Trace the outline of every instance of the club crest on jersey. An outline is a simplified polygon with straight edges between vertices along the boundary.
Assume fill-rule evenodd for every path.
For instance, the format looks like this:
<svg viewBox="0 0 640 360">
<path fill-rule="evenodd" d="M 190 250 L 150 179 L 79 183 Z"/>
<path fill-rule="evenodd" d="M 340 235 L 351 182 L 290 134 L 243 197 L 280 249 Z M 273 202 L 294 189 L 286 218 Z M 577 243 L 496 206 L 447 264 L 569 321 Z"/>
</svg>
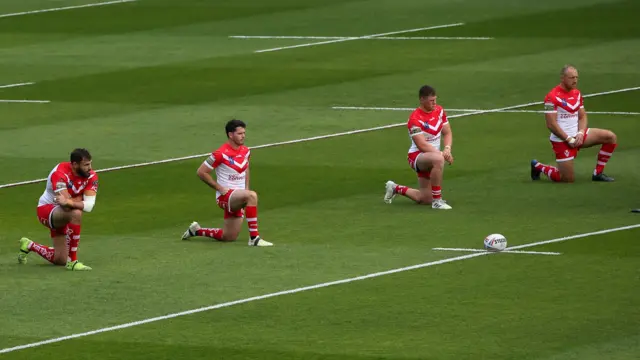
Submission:
<svg viewBox="0 0 640 360">
<path fill-rule="evenodd" d="M 566 100 L 565 99 L 561 99 L 561 102 L 563 106 L 568 106 L 568 104 Z"/>
<path fill-rule="evenodd" d="M 567 155 L 567 158 L 570 154 L 569 150 L 565 150 L 564 153 L 566 157 Z"/>
</svg>

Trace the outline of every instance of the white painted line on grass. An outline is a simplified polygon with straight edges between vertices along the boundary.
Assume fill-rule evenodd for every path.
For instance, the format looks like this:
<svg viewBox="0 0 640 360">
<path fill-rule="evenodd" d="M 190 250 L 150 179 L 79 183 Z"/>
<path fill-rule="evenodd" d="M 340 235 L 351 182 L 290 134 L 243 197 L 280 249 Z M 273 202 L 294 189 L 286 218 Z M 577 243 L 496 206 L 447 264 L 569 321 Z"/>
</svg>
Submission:
<svg viewBox="0 0 640 360">
<path fill-rule="evenodd" d="M 26 82 L 24 83 L 18 83 L 14 84 L 0 85 L 0 89 L 9 88 L 11 88 L 25 86 L 36 84 L 33 82 Z"/>
<path fill-rule="evenodd" d="M 506 249 L 498 253 L 510 253 L 523 254 L 546 255 L 562 255 L 558 252 L 544 252 L 530 251 L 512 250 L 508 250 Z M 476 252 L 480 253 L 485 252 L 489 252 L 491 251 L 481 249 L 465 248 L 446 248 L 438 247 L 431 250 L 443 251 L 447 251 L 470 252 Z"/>
<path fill-rule="evenodd" d="M 377 37 L 381 37 L 390 35 L 414 32 L 443 28 L 461 26 L 465 23 L 452 23 L 454 24 L 449 24 L 427 27 L 403 30 L 396 31 L 355 37 L 343 38 L 311 43 L 300 44 L 296 45 L 272 48 L 260 50 L 255 51 L 255 53 L 259 53 L 277 51 L 296 48 L 314 46 L 334 43 L 357 40 L 362 39 L 368 39 Z"/>
<path fill-rule="evenodd" d="M 357 134 L 385 129 L 402 126 L 406 126 L 406 122 L 398 123 L 362 129 L 348 131 L 337 133 L 279 142 L 251 147 L 253 149 L 265 148 L 298 143 L 349 135 Z M 185 160 L 193 159 L 210 155 L 210 153 L 199 154 L 148 162 L 128 165 L 119 166 L 103 169 L 95 170 L 98 172 L 104 172 L 134 168 Z M 502 111 L 517 108 L 525 107 L 542 104 L 542 102 L 531 102 L 507 107 L 452 115 L 448 116 L 449 119 Z M 25 185 L 43 182 L 47 181 L 46 177 L 41 179 L 37 179 L 0 185 L 0 189 Z M 640 87 L 630 88 L 586 95 L 582 97 L 590 97 L 640 89 Z"/>
<path fill-rule="evenodd" d="M 414 270 L 473 258 L 486 255 L 496 254 L 496 252 L 476 252 L 476 253 L 459 256 L 390 270 L 373 273 L 355 277 L 287 290 L 238 300 L 190 310 L 165 315 L 94 330 L 27 344 L 8 348 L 0 349 L 0 354 L 8 353 L 21 350 L 38 347 L 45 345 L 88 336 L 108 332 L 124 329 L 146 324 L 174 318 L 233 306 L 246 303 L 323 288 L 338 285 Z M 531 247 L 556 242 L 564 241 L 630 229 L 640 227 L 640 224 L 627 226 L 582 234 L 581 234 L 516 246 L 511 248 L 512 249 Z"/>
<path fill-rule="evenodd" d="M 5 99 L 0 99 L 0 103 L 49 103 L 52 101 L 46 100 L 23 100 Z"/>
<path fill-rule="evenodd" d="M 605 234 L 614 232 L 640 228 L 640 224 L 632 225 L 614 228 L 597 231 L 581 234 L 564 237 L 555 239 L 537 242 L 526 244 L 509 247 L 504 250 L 514 250 L 532 247 L 554 243 L 580 238 L 592 236 Z"/>
<path fill-rule="evenodd" d="M 493 37 L 446 37 L 442 36 L 438 37 L 391 37 L 387 36 L 373 37 L 366 37 L 340 36 L 259 36 L 239 35 L 229 36 L 232 39 L 301 39 L 324 40 L 493 40 Z"/>
<path fill-rule="evenodd" d="M 412 111 L 416 108 L 396 107 L 373 107 L 339 106 L 335 106 L 331 109 L 338 110 L 361 110 L 384 111 Z M 607 111 L 588 111 L 587 114 L 614 115 L 640 115 L 640 112 Z M 501 111 L 495 111 L 502 113 L 544 113 L 544 110 L 503 110 Z M 481 109 L 462 109 L 452 108 L 450 109 L 444 109 L 448 112 L 469 112 L 488 111 Z"/>
<path fill-rule="evenodd" d="M 134 2 L 138 0 L 116 0 L 114 1 L 103 2 L 87 4 L 62 7 L 37 10 L 21 12 L 5 14 L 0 14 L 0 18 L 12 17 L 19 16 L 42 13 L 59 11 L 75 9 L 93 7 L 103 6 L 116 4 Z"/>
</svg>

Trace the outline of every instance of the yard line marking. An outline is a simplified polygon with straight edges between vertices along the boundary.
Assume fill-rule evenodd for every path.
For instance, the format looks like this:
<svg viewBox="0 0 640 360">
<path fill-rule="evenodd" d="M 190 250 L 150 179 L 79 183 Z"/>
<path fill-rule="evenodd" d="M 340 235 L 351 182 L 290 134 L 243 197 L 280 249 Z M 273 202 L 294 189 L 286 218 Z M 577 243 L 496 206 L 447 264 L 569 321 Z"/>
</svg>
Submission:
<svg viewBox="0 0 640 360">
<path fill-rule="evenodd" d="M 640 228 L 640 224 L 631 225 L 615 228 L 602 230 L 583 234 L 569 236 L 555 239 L 526 244 L 508 247 L 504 250 L 514 250 L 532 247 L 542 245 L 554 243 L 561 242 L 578 238 L 586 237 L 605 234 L 620 231 L 633 229 Z"/>
<path fill-rule="evenodd" d="M 24 83 L 20 83 L 4 85 L 0 85 L 0 89 L 9 88 L 18 87 L 30 85 L 36 84 L 33 82 L 26 82 Z"/>
<path fill-rule="evenodd" d="M 46 100 L 23 100 L 5 99 L 0 99 L 0 103 L 49 103 L 52 101 Z"/>
<path fill-rule="evenodd" d="M 493 40 L 493 37 L 447 37 L 443 36 L 435 37 L 392 37 L 386 36 L 363 38 L 364 37 L 342 36 L 268 36 L 233 35 L 228 37 L 232 39 L 304 39 L 327 40 L 355 40 L 359 39 L 364 40 Z"/>
<path fill-rule="evenodd" d="M 116 4 L 134 2 L 138 0 L 116 0 L 114 1 L 103 2 L 80 5 L 69 6 L 56 8 L 52 8 L 46 9 L 29 11 L 14 13 L 4 14 L 0 14 L 0 18 L 12 17 L 26 15 L 42 13 L 75 9 L 82 8 L 95 7 Z"/>
<path fill-rule="evenodd" d="M 141 320 L 95 330 L 46 340 L 8 348 L 0 349 L 0 354 L 8 353 L 21 350 L 88 336 L 137 326 L 169 319 L 232 306 L 276 297 L 286 295 L 338 285 L 384 276 L 407 271 L 429 267 L 498 253 L 496 252 L 478 252 L 470 254 L 399 268 L 364 275 L 355 277 L 287 290 L 218 304 Z M 510 248 L 513 249 L 531 247 L 556 242 L 564 241 L 635 228 L 640 227 L 640 224 L 633 225 L 580 234 L 554 239 L 521 245 Z"/>
<path fill-rule="evenodd" d="M 298 143 L 317 140 L 381 130 L 396 127 L 405 126 L 407 122 L 398 123 L 368 128 L 311 137 L 267 144 L 250 147 L 252 149 L 258 149 Z M 148 162 L 114 167 L 96 170 L 98 172 L 105 172 L 126 169 L 141 167 L 191 159 L 208 156 L 210 153 L 199 154 Z M 542 104 L 543 102 L 539 101 L 500 108 L 452 115 L 448 116 L 449 119 L 463 117 L 519 108 Z M 44 182 L 47 180 L 46 178 L 38 179 L 0 185 L 0 189 L 37 183 Z M 634 88 L 629 88 L 585 95 L 582 97 L 590 97 L 622 92 L 627 91 L 640 90 L 639 86 Z"/>
<path fill-rule="evenodd" d="M 460 26 L 464 25 L 464 23 L 452 23 L 454 24 L 449 24 L 434 26 L 389 32 L 369 35 L 329 40 L 325 41 L 301 44 L 296 45 L 273 48 L 260 50 L 255 51 L 255 53 L 259 53 L 277 51 L 296 48 L 314 46 L 355 40 L 372 38 L 405 33 L 436 29 Z"/>
<path fill-rule="evenodd" d="M 547 255 L 560 255 L 563 253 L 555 252 L 546 252 L 530 251 L 512 250 L 508 250 L 506 249 L 502 251 L 495 251 L 495 253 L 511 253 L 524 254 Z M 438 247 L 431 250 L 444 251 L 449 251 L 472 252 L 479 252 L 477 253 L 486 252 L 492 252 L 487 250 L 482 249 L 464 248 L 446 248 Z"/>
<path fill-rule="evenodd" d="M 396 107 L 367 107 L 345 106 L 335 106 L 331 109 L 340 110 L 363 110 L 386 111 L 412 111 L 416 108 Z M 587 114 L 615 115 L 640 115 L 640 112 L 607 111 L 587 111 Z M 497 112 L 504 113 L 545 113 L 545 110 L 503 110 Z M 482 109 L 462 109 L 453 108 L 444 110 L 451 112 L 468 112 L 487 111 Z"/>
</svg>

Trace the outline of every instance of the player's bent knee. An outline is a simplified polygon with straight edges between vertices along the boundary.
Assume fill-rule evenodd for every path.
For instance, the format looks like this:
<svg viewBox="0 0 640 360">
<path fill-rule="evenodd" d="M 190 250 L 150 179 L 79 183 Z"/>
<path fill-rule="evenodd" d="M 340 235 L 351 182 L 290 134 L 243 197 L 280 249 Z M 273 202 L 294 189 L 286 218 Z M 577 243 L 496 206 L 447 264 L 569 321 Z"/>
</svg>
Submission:
<svg viewBox="0 0 640 360">
<path fill-rule="evenodd" d="M 239 234 L 238 233 L 234 233 L 224 232 L 222 236 L 222 237 L 221 241 L 228 242 L 236 241 Z"/>
<path fill-rule="evenodd" d="M 610 131 L 608 132 L 609 138 L 609 143 L 613 143 L 613 144 L 617 143 L 617 136 L 614 132 Z"/>
<path fill-rule="evenodd" d="M 70 211 L 70 218 L 76 222 L 80 222 L 82 218 L 83 214 L 82 210 L 76 209 L 74 209 Z"/>
<path fill-rule="evenodd" d="M 67 260 L 67 256 L 65 255 L 60 255 L 58 256 L 54 255 L 53 263 L 56 265 L 66 265 Z"/>
<path fill-rule="evenodd" d="M 567 183 L 573 183 L 575 180 L 573 175 L 561 175 L 561 181 Z"/>
</svg>

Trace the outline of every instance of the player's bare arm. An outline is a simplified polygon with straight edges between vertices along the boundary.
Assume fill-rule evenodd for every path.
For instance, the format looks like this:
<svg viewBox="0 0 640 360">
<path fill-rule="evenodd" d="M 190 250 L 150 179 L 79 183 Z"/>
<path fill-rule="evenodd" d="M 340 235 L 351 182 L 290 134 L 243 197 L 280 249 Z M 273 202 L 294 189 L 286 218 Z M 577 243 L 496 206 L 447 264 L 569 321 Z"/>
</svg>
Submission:
<svg viewBox="0 0 640 360">
<path fill-rule="evenodd" d="M 442 152 L 444 158 L 449 164 L 453 164 L 454 159 L 452 155 L 452 133 L 450 125 L 448 123 L 442 127 L 442 133 L 444 146 L 444 150 Z"/>
<path fill-rule="evenodd" d="M 564 139 L 571 147 L 575 146 L 575 139 L 567 135 L 565 131 L 561 128 L 557 121 L 557 113 L 545 113 L 546 126 L 551 132 L 561 139 Z"/>
<path fill-rule="evenodd" d="M 423 133 L 421 131 L 420 133 L 414 134 L 413 133 L 412 138 L 419 150 L 424 153 L 433 152 L 438 152 L 440 151 L 430 144 L 428 142 L 425 138 Z"/>
<path fill-rule="evenodd" d="M 249 188 L 250 182 L 250 167 L 247 167 L 246 171 L 245 169 L 246 174 L 245 183 L 245 188 L 248 190 L 250 190 L 250 186 Z"/>
<path fill-rule="evenodd" d="M 222 194 L 226 194 L 228 190 L 213 179 L 211 175 L 213 168 L 208 167 L 205 162 L 199 166 L 197 173 L 198 176 L 203 182 L 209 186 Z"/>
<path fill-rule="evenodd" d="M 95 200 L 97 195 L 96 191 L 88 190 L 83 193 L 82 200 L 80 200 L 80 197 L 72 198 L 67 190 L 61 190 L 56 196 L 56 202 L 61 206 L 69 210 L 77 209 L 78 210 L 82 210 L 86 212 L 91 212 L 95 204 Z"/>
</svg>

